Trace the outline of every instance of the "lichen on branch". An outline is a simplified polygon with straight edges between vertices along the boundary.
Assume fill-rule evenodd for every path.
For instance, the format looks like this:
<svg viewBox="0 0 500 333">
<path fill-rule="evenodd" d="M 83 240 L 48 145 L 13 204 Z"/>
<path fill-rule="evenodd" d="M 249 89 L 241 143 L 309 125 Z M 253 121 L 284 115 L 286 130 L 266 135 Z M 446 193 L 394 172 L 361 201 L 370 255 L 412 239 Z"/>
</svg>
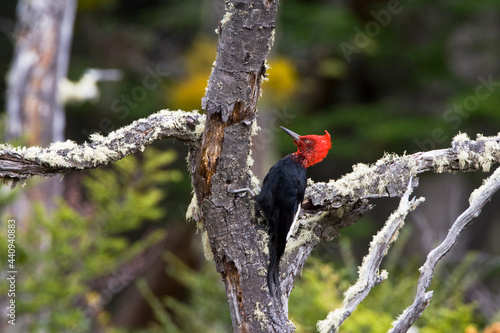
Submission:
<svg viewBox="0 0 500 333">
<path fill-rule="evenodd" d="M 96 133 L 91 135 L 88 142 L 78 144 L 70 139 L 64 142 L 56 142 L 47 147 L 16 147 L 6 144 L 0 145 L 0 177 L 7 181 L 16 182 L 34 176 L 49 176 L 98 167 L 118 160 L 138 151 L 143 151 L 147 145 L 164 138 L 174 138 L 190 144 L 197 144 L 204 128 L 205 116 L 197 112 L 193 112 L 162 110 L 146 118 L 140 119 L 105 136 Z"/>
<path fill-rule="evenodd" d="M 318 331 L 322 333 L 335 332 L 343 322 L 355 309 L 359 304 L 368 294 L 373 287 L 387 279 L 388 272 L 384 270 L 380 271 L 380 265 L 390 246 L 396 239 L 407 215 L 423 202 L 425 198 L 409 199 L 412 192 L 412 180 L 410 177 L 406 191 L 401 199 L 398 207 L 391 215 L 386 222 L 383 228 L 374 236 L 370 246 L 368 254 L 364 257 L 361 265 L 358 270 L 359 277 L 355 284 L 353 285 L 345 292 L 344 297 L 343 307 L 334 311 L 330 312 L 325 320 L 318 322 Z"/>
<path fill-rule="evenodd" d="M 481 212 L 483 207 L 500 188 L 500 168 L 497 168 L 490 177 L 484 180 L 483 184 L 471 193 L 469 200 L 469 206 L 455 221 L 442 242 L 428 254 L 425 263 L 419 268 L 420 276 L 418 282 L 416 294 L 413 303 L 393 322 L 393 326 L 389 332 L 392 333 L 401 333 L 406 332 L 421 315 L 432 299 L 433 291 L 427 291 L 431 283 L 435 268 L 438 262 L 448 253 L 458 240 L 459 236 L 463 233 L 465 229 Z"/>
<path fill-rule="evenodd" d="M 395 154 L 387 154 L 375 163 L 370 165 L 360 163 L 353 166 L 353 171 L 336 180 L 325 182 L 310 183 L 306 190 L 305 198 L 315 209 L 328 208 L 336 208 L 344 206 L 346 203 L 366 198 L 399 197 L 403 195 L 410 177 L 428 171 L 432 171 L 437 173 L 458 171 L 462 172 L 481 171 L 488 172 L 492 165 L 500 162 L 500 135 L 488 137 L 478 134 L 476 140 L 471 140 L 464 134 L 459 134 L 453 140 L 450 148 L 434 150 L 399 156 Z M 415 178 L 412 187 L 418 186 L 418 178 Z"/>
</svg>

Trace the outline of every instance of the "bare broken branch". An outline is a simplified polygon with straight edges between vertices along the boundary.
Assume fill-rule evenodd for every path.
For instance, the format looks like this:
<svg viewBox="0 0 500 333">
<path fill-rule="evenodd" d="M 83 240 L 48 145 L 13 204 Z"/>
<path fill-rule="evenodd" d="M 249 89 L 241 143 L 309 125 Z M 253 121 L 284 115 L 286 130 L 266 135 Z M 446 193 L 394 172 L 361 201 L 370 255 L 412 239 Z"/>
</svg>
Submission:
<svg viewBox="0 0 500 333">
<path fill-rule="evenodd" d="M 287 295 L 291 291 L 295 277 L 301 270 L 310 253 L 321 240 L 330 240 L 338 236 L 339 230 L 355 222 L 371 209 L 367 199 L 385 197 L 400 197 L 404 195 L 412 176 L 411 187 L 415 188 L 418 184 L 418 179 L 415 175 L 428 171 L 441 172 L 449 172 L 460 171 L 464 172 L 480 170 L 489 171 L 492 164 L 500 162 L 500 137 L 484 137 L 478 134 L 476 140 L 471 140 L 464 134 L 458 134 L 454 139 L 450 148 L 399 156 L 392 154 L 387 154 L 372 165 L 358 164 L 353 167 L 353 171 L 337 180 L 332 180 L 327 183 L 323 182 L 309 182 L 306 191 L 305 198 L 299 218 L 299 227 L 287 246 L 287 260 L 289 265 L 280 269 L 288 272 L 282 286 Z"/>
<path fill-rule="evenodd" d="M 373 165 L 359 164 L 355 165 L 352 172 L 335 181 L 312 183 L 307 187 L 305 197 L 309 205 L 315 209 L 344 207 L 347 203 L 366 198 L 395 197 L 401 197 L 405 192 L 410 176 L 419 174 L 428 171 L 433 171 L 437 173 L 458 171 L 467 172 L 480 170 L 488 172 L 493 164 L 500 162 L 500 136 L 486 137 L 478 134 L 476 140 L 471 140 L 464 134 L 458 134 L 452 142 L 451 148 L 420 152 L 410 155 L 398 156 L 394 154 L 387 154 Z M 416 187 L 418 178 L 415 178 L 412 187 Z"/>
<path fill-rule="evenodd" d="M 421 273 L 418 283 L 416 295 L 413 304 L 403 312 L 401 316 L 393 323 L 393 328 L 388 332 L 395 333 L 406 332 L 411 326 L 421 315 L 431 300 L 433 295 L 433 291 L 426 291 L 430 285 L 436 265 L 456 243 L 460 235 L 471 222 L 480 214 L 482 209 L 486 203 L 500 187 L 500 168 L 497 168 L 493 174 L 485 180 L 482 186 L 473 191 L 469 199 L 469 207 L 456 219 L 443 242 L 429 253 L 423 266 L 419 269 Z"/>
<path fill-rule="evenodd" d="M 64 174 L 72 171 L 90 169 L 105 165 L 123 158 L 138 151 L 142 151 L 148 145 L 157 140 L 168 138 L 174 138 L 192 144 L 197 144 L 204 128 L 205 116 L 197 112 L 190 112 L 162 110 L 146 118 L 135 121 L 129 125 L 112 132 L 105 137 L 99 134 L 92 134 L 89 142 L 78 144 L 70 140 L 63 142 L 56 142 L 45 148 L 39 147 L 13 147 L 9 145 L 0 145 L 0 178 L 16 182 L 34 176 L 43 176 L 47 177 L 59 174 Z"/>
<path fill-rule="evenodd" d="M 406 191 L 400 201 L 399 207 L 389 218 L 384 226 L 373 239 L 370 245 L 369 252 L 365 257 L 358 271 L 359 275 L 357 282 L 348 289 L 345 294 L 343 307 L 332 312 L 330 312 L 325 320 L 318 322 L 318 329 L 320 333 L 332 332 L 336 332 L 345 319 L 352 313 L 359 304 L 368 294 L 373 287 L 386 279 L 388 274 L 386 271 L 379 271 L 381 263 L 389 248 L 391 243 L 395 240 L 400 229 L 404 225 L 404 220 L 409 212 L 413 211 L 418 205 L 424 201 L 424 198 L 413 199 L 409 200 L 412 189 L 411 176 Z"/>
</svg>

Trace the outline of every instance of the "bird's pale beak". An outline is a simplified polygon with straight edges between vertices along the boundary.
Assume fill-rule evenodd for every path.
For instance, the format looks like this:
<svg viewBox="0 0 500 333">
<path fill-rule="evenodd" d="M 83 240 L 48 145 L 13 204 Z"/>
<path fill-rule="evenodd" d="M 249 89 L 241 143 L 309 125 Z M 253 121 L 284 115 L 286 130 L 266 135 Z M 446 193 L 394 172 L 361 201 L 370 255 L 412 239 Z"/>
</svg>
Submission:
<svg viewBox="0 0 500 333">
<path fill-rule="evenodd" d="M 300 135 L 299 135 L 296 133 L 284 127 L 280 126 L 280 128 L 293 138 L 293 139 L 297 141 L 300 140 Z"/>
</svg>

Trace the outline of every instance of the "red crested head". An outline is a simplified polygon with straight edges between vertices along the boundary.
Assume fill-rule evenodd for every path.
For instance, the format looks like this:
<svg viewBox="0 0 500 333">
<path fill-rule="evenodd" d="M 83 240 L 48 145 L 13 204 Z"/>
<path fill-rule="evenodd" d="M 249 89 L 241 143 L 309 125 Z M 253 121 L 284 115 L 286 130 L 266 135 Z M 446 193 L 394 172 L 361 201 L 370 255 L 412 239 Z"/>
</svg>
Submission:
<svg viewBox="0 0 500 333">
<path fill-rule="evenodd" d="M 298 149 L 298 151 L 292 155 L 298 159 L 304 168 L 306 168 L 322 161 L 327 155 L 332 145 L 331 140 L 330 134 L 325 130 L 326 135 L 309 135 L 301 136 L 283 127 L 281 127 L 284 131 L 292 137 L 294 142 Z"/>
</svg>

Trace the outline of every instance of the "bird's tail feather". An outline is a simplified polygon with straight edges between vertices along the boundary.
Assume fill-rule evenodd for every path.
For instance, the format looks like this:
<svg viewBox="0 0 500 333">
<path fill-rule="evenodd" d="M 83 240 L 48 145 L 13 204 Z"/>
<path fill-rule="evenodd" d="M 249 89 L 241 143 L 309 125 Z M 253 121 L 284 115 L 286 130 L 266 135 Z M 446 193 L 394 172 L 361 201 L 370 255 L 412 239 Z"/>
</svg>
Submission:
<svg viewBox="0 0 500 333">
<path fill-rule="evenodd" d="M 276 292 L 278 293 L 280 292 L 279 273 L 279 262 L 277 256 L 276 250 L 275 250 L 274 246 L 270 246 L 270 259 L 267 278 L 268 278 L 268 286 L 271 294 L 274 294 L 274 286 L 276 286 Z"/>
</svg>

